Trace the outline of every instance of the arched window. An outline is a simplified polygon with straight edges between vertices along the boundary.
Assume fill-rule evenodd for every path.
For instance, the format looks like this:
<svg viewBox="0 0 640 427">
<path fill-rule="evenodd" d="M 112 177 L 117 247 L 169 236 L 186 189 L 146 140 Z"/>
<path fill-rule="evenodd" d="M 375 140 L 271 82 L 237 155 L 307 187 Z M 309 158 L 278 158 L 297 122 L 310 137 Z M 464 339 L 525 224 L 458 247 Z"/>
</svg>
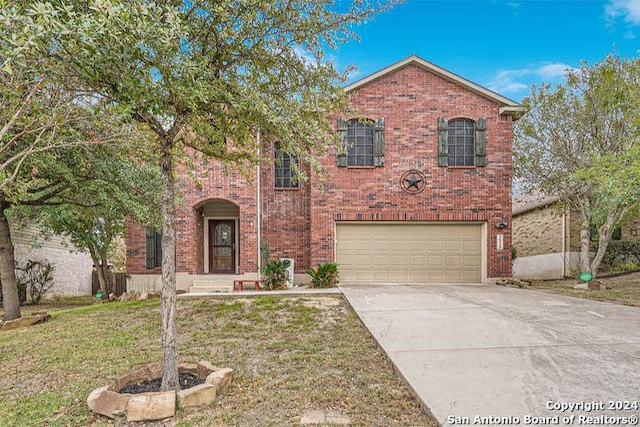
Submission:
<svg viewBox="0 0 640 427">
<path fill-rule="evenodd" d="M 298 161 L 296 157 L 284 151 L 280 142 L 276 142 L 274 145 L 274 170 L 275 188 L 299 188 L 298 180 L 296 178 L 293 164 L 298 165 Z"/>
<path fill-rule="evenodd" d="M 474 121 L 469 119 L 461 118 L 448 121 L 448 166 L 473 166 L 475 153 Z"/>
<path fill-rule="evenodd" d="M 348 124 L 346 136 L 347 152 L 347 166 L 374 166 L 374 141 L 375 129 L 373 121 L 365 120 L 351 119 Z"/>
</svg>

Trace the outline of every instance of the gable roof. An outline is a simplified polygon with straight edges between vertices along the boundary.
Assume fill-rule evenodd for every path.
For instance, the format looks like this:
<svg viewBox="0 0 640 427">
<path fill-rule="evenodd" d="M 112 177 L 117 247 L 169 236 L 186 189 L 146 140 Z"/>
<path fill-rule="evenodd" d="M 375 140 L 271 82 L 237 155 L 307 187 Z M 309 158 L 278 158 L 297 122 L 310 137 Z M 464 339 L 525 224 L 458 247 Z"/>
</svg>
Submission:
<svg viewBox="0 0 640 427">
<path fill-rule="evenodd" d="M 525 108 L 516 102 L 447 70 L 423 59 L 415 55 L 409 57 L 355 82 L 345 87 L 345 92 L 350 92 L 368 84 L 369 83 L 408 65 L 412 64 L 417 65 L 446 80 L 463 87 L 500 105 L 500 114 L 519 116 L 525 112 Z"/>
</svg>

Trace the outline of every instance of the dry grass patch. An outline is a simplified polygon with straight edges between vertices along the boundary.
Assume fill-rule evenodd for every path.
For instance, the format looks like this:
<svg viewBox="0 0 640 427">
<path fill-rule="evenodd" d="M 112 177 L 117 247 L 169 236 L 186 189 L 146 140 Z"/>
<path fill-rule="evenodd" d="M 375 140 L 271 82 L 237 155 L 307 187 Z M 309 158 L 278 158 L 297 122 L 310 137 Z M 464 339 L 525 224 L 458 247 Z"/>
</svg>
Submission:
<svg viewBox="0 0 640 427">
<path fill-rule="evenodd" d="M 392 368 L 340 296 L 268 297 L 233 299 L 179 300 L 179 349 L 181 361 L 209 360 L 216 365 L 233 368 L 236 372 L 235 381 L 228 395 L 219 398 L 213 407 L 194 411 L 179 411 L 175 419 L 167 423 L 135 424 L 153 426 L 298 426 L 301 414 L 310 409 L 335 410 L 348 416 L 355 426 L 433 426 L 438 425 L 424 414 L 404 384 L 397 379 Z M 53 321 L 25 329 L 3 333 L 0 342 L 0 418 L 5 426 L 108 426 L 117 424 L 91 414 L 86 407 L 85 400 L 90 390 L 110 383 L 118 376 L 143 363 L 160 360 L 159 301 L 146 301 L 97 305 L 55 313 Z"/>
<path fill-rule="evenodd" d="M 581 282 L 576 279 L 548 280 L 542 281 L 533 281 L 531 288 L 537 290 L 557 294 L 620 304 L 640 307 L 640 273 L 632 273 L 616 276 L 602 277 L 598 277 L 598 281 L 606 285 L 607 290 L 576 290 L 572 287 Z"/>
</svg>

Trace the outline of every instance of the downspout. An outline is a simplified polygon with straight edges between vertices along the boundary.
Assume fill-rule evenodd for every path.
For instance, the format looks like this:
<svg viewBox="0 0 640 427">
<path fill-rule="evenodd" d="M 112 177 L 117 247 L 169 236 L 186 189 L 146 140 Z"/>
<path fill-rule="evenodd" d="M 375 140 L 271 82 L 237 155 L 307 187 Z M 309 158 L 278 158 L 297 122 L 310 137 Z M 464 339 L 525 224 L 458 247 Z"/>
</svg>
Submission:
<svg viewBox="0 0 640 427">
<path fill-rule="evenodd" d="M 260 131 L 258 128 L 257 135 L 257 155 L 258 159 L 257 166 L 256 192 L 257 228 L 257 278 L 261 280 L 261 233 L 262 225 L 261 202 L 262 204 L 261 195 L 261 180 L 260 157 L 261 153 L 260 149 L 261 145 L 261 138 Z"/>
</svg>

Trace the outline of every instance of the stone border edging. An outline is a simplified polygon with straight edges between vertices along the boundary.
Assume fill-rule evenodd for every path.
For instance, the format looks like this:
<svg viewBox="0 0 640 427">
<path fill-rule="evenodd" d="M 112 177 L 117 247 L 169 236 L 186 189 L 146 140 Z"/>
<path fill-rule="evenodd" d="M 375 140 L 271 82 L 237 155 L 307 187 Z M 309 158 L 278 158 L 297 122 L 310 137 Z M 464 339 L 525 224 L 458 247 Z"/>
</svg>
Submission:
<svg viewBox="0 0 640 427">
<path fill-rule="evenodd" d="M 113 419 L 125 417 L 128 422 L 137 421 L 148 421 L 165 419 L 174 416 L 177 407 L 186 408 L 207 406 L 213 403 L 217 396 L 227 391 L 231 384 L 233 373 L 233 369 L 216 367 L 207 361 L 201 361 L 196 364 L 179 363 L 179 371 L 192 373 L 202 380 L 204 384 L 178 391 L 164 391 L 133 394 L 118 393 L 123 387 L 163 376 L 161 364 L 157 363 L 148 364 L 130 372 L 118 378 L 113 385 L 98 388 L 92 391 L 87 399 L 87 405 L 92 412 Z"/>
</svg>

